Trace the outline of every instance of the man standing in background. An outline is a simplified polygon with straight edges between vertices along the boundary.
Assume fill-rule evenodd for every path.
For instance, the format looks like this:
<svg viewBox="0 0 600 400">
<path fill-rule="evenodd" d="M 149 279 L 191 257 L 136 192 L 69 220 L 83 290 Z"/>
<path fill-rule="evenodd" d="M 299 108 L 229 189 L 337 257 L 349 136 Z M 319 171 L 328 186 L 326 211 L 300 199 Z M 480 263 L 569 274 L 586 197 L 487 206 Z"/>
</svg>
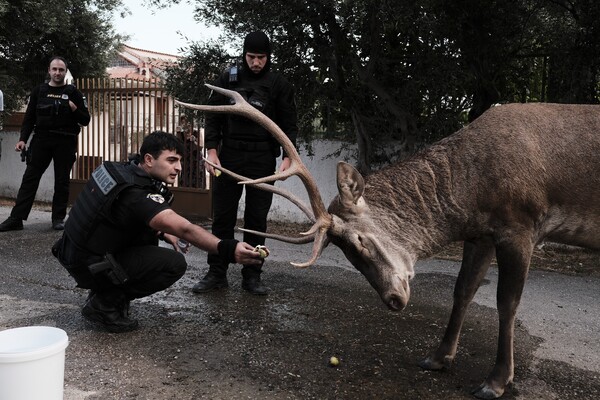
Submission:
<svg viewBox="0 0 600 400">
<path fill-rule="evenodd" d="M 36 193 L 42 176 L 52 160 L 54 164 L 54 173 L 55 181 L 52 205 L 52 229 L 63 230 L 69 194 L 70 172 L 76 158 L 77 144 L 77 137 L 82 126 L 88 125 L 90 116 L 84 97 L 75 87 L 65 82 L 68 67 L 66 60 L 61 57 L 55 56 L 51 58 L 48 70 L 50 82 L 41 84 L 32 90 L 22 126 L 19 140 L 15 146 L 15 151 L 22 152 L 25 157 L 27 165 L 17 197 L 9 218 L 0 224 L 0 232 L 23 229 L 23 220 L 27 220 L 35 199 Z M 35 131 L 28 150 L 26 144 L 33 130 Z"/>
<path fill-rule="evenodd" d="M 295 145 L 297 134 L 297 117 L 293 86 L 279 73 L 271 71 L 271 44 L 265 32 L 257 31 L 248 34 L 245 39 L 241 64 L 227 68 L 214 85 L 239 92 L 252 105 L 275 122 Z M 281 153 L 281 147 L 262 126 L 240 116 L 208 113 L 206 117 L 205 142 L 208 160 L 243 176 L 254 179 L 272 175 L 276 167 L 276 159 Z M 222 176 L 214 180 L 213 195 L 213 214 L 212 233 L 221 239 L 233 239 L 239 203 L 243 190 L 246 190 L 244 220 L 244 228 L 265 233 L 267 226 L 267 216 L 272 203 L 272 193 L 255 188 L 243 186 L 229 176 Z M 209 267 L 208 274 L 191 289 L 196 294 L 228 287 L 227 275 L 228 263 L 216 254 L 209 254 L 207 261 Z M 269 291 L 261 282 L 262 265 L 255 264 L 242 266 L 242 288 L 253 295 L 266 295 Z M 254 246 L 264 244 L 265 238 L 249 233 L 244 233 L 244 241 Z M 208 103 L 212 105 L 229 104 L 229 98 L 213 92 Z M 290 159 L 284 154 L 279 170 L 283 171 L 290 167 Z M 207 164 L 207 171 L 214 175 L 215 169 Z"/>
</svg>

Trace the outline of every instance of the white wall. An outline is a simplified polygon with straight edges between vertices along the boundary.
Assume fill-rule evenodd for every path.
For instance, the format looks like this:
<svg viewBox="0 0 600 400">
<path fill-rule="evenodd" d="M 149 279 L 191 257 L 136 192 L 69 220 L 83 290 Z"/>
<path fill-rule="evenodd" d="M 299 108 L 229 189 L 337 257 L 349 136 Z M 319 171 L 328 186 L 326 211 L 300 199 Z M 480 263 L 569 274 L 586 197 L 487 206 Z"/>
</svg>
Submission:
<svg viewBox="0 0 600 400">
<path fill-rule="evenodd" d="M 338 141 L 320 140 L 312 143 L 314 155 L 310 158 L 303 149 L 299 151 L 301 158 L 315 179 L 326 208 L 337 193 L 336 174 L 336 164 L 340 160 L 350 159 L 351 164 L 356 161 L 349 156 L 354 152 L 354 147 L 342 152 L 339 157 L 333 158 L 328 156 L 337 151 L 341 145 Z M 277 221 L 302 222 L 310 222 L 307 218 L 294 204 L 278 195 L 274 195 L 273 204 L 269 215 L 269 219 Z M 282 182 L 277 182 L 276 186 L 284 188 L 303 200 L 309 206 L 308 196 L 303 184 L 298 177 L 294 176 Z M 240 209 L 239 217 L 243 217 L 243 213 Z"/>
<path fill-rule="evenodd" d="M 14 132 L 0 131 L 0 197 L 15 198 L 19 189 L 24 171 L 26 166 L 24 162 L 21 162 L 20 152 L 16 152 L 14 148 L 19 139 L 19 132 Z M 37 201 L 51 202 L 54 190 L 54 175 L 53 164 L 52 162 L 42 177 L 36 196 Z"/>
<path fill-rule="evenodd" d="M 337 161 L 347 156 L 352 149 L 344 153 L 338 158 L 326 158 L 340 147 L 340 143 L 333 141 L 317 141 L 313 143 L 314 156 L 309 157 L 304 150 L 300 148 L 300 155 L 315 179 L 326 207 L 337 193 L 336 178 L 336 167 Z M 0 191 L 0 197 L 15 198 L 17 194 L 26 165 L 20 161 L 20 153 L 13 150 L 19 136 L 19 132 L 8 132 L 2 131 L 0 135 Z M 308 222 L 307 218 L 294 204 L 278 195 L 274 195 L 273 203 L 269 216 L 269 220 L 295 222 Z M 52 201 L 54 180 L 53 166 L 52 163 L 43 176 L 35 200 L 48 202 Z M 293 193 L 307 204 L 310 204 L 304 186 L 298 177 L 292 177 L 283 182 L 277 182 L 276 185 Z M 244 208 L 243 196 L 238 215 L 242 219 Z"/>
</svg>

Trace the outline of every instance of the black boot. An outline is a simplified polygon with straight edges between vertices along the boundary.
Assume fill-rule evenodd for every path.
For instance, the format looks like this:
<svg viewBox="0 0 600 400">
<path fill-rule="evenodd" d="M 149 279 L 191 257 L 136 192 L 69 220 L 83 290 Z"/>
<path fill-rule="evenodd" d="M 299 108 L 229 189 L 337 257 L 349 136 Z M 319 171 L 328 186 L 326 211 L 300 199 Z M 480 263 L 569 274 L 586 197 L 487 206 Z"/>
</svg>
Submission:
<svg viewBox="0 0 600 400">
<path fill-rule="evenodd" d="M 218 273 L 211 269 L 210 268 L 205 277 L 201 280 L 192 288 L 192 292 L 197 293 L 206 293 L 215 290 L 227 288 L 229 287 L 226 275 L 222 273 Z"/>
<path fill-rule="evenodd" d="M 10 216 L 10 217 L 0 224 L 0 232 L 19 230 L 23 230 L 23 221 L 20 219 Z"/>
<path fill-rule="evenodd" d="M 100 326 L 110 332 L 115 333 L 127 332 L 132 331 L 138 328 L 138 321 L 128 318 L 129 301 L 125 299 L 124 295 L 120 293 L 90 293 L 90 296 L 86 302 L 82 310 L 82 315 L 89 321 Z"/>
<path fill-rule="evenodd" d="M 64 220 L 60 219 L 58 220 L 53 220 L 52 223 L 52 228 L 55 230 L 64 230 Z"/>
<path fill-rule="evenodd" d="M 243 276 L 242 285 L 242 289 L 243 289 L 254 295 L 258 295 L 263 296 L 268 294 L 269 289 L 261 283 L 260 275 L 262 271 L 254 269 L 250 267 L 244 267 L 242 270 L 242 278 Z"/>
</svg>

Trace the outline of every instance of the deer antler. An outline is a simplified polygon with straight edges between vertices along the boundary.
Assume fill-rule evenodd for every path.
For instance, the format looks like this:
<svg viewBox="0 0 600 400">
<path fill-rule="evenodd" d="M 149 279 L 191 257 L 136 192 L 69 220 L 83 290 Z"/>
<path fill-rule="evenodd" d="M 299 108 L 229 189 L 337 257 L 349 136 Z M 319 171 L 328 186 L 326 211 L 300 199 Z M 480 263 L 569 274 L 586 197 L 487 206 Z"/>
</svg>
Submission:
<svg viewBox="0 0 600 400">
<path fill-rule="evenodd" d="M 294 175 L 298 176 L 303 183 L 308 193 L 311 206 L 314 214 L 313 225 L 307 232 L 301 233 L 306 238 L 291 238 L 242 229 L 243 231 L 250 232 L 265 237 L 272 238 L 293 243 L 300 243 L 298 240 L 307 240 L 303 243 L 314 241 L 311 258 L 306 263 L 291 263 L 299 267 L 307 267 L 313 264 L 320 255 L 323 248 L 328 244 L 327 232 L 332 223 L 332 218 L 326 209 L 314 179 L 302 161 L 295 147 L 278 125 L 265 115 L 253 107 L 237 92 L 207 84 L 207 87 L 234 100 L 236 104 L 230 105 L 197 105 L 176 101 L 176 103 L 184 107 L 202 111 L 237 114 L 252 120 L 265 128 L 279 142 L 291 161 L 290 166 L 286 171 L 276 173 L 270 176 L 253 180 L 238 176 L 244 179 L 239 183 L 247 185 L 257 185 L 262 183 L 285 179 Z M 298 200 L 288 192 L 281 190 L 279 194 L 298 205 Z M 236 176 L 224 169 L 218 168 L 232 176 Z"/>
<path fill-rule="evenodd" d="M 203 157 L 203 160 L 208 164 L 234 178 L 242 183 L 259 188 L 259 189 L 278 194 L 289 200 L 301 209 L 311 222 L 316 222 L 313 212 L 310 209 L 305 203 L 293 194 L 285 189 L 276 187 L 272 185 L 264 183 L 249 183 L 251 179 L 235 173 L 219 165 L 214 164 L 207 159 Z M 288 239 L 294 239 L 293 237 Z"/>
</svg>

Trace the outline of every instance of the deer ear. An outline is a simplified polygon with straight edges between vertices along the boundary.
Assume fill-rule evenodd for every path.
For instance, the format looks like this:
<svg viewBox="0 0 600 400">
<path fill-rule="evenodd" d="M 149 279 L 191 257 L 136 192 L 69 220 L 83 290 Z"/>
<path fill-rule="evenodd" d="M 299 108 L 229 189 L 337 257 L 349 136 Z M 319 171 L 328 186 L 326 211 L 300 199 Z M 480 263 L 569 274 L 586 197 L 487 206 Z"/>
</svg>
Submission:
<svg viewBox="0 0 600 400">
<path fill-rule="evenodd" d="M 364 183 L 364 179 L 360 173 L 351 165 L 345 162 L 340 161 L 337 165 L 337 185 L 341 202 L 346 205 L 356 204 L 363 194 L 365 185 Z"/>
</svg>

